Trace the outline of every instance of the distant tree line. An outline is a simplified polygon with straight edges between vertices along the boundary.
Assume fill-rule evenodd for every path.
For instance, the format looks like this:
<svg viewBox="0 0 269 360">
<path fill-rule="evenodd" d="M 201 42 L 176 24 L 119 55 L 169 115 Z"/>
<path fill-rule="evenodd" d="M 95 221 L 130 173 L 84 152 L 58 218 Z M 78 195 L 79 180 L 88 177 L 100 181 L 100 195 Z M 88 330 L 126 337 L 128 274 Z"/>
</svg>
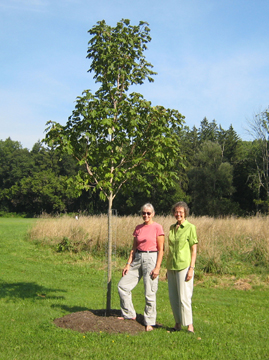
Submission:
<svg viewBox="0 0 269 360">
<path fill-rule="evenodd" d="M 267 110 L 254 117 L 248 127 L 253 137 L 254 141 L 242 141 L 231 125 L 226 131 L 214 120 L 209 122 L 205 117 L 199 127 L 190 128 L 186 126 L 178 132 L 178 141 L 175 145 L 179 151 L 181 162 L 183 157 L 185 166 L 179 165 L 177 170 L 180 175 L 180 179 L 175 187 L 165 191 L 157 186 L 147 192 L 129 183 L 118 195 L 114 202 L 114 207 L 120 215 L 128 215 L 137 213 L 142 204 L 149 201 L 153 203 L 158 214 L 165 214 L 169 213 L 171 205 L 178 200 L 186 201 L 190 206 L 192 213 L 197 216 L 222 216 L 233 215 L 244 216 L 258 213 L 267 214 L 269 209 L 268 134 L 269 114 Z M 20 142 L 9 139 L 0 140 L 0 215 L 8 212 L 25 214 L 31 216 L 47 213 L 51 214 L 68 212 L 94 214 L 107 213 L 107 204 L 100 199 L 98 191 L 79 189 L 75 185 L 75 180 L 78 172 L 86 171 L 83 166 L 78 165 L 71 155 L 58 153 L 55 149 L 44 146 L 41 142 L 37 142 L 31 150 L 22 147 Z M 154 182 L 154 177 L 149 176 L 147 182 Z"/>
</svg>

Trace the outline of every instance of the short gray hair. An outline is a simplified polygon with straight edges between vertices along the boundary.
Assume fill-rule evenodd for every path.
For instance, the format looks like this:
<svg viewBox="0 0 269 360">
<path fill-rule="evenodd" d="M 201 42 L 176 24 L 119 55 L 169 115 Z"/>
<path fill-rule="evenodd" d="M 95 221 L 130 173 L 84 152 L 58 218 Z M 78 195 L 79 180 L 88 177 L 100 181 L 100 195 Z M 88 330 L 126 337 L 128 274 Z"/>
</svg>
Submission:
<svg viewBox="0 0 269 360">
<path fill-rule="evenodd" d="M 179 207 L 185 208 L 184 209 L 184 213 L 185 217 L 184 215 L 185 219 L 188 215 L 189 217 L 189 208 L 186 202 L 180 201 L 173 205 L 171 211 L 172 215 L 174 215 L 175 209 Z"/>
<path fill-rule="evenodd" d="M 154 213 L 155 215 L 155 211 L 153 205 L 151 203 L 148 203 L 144 204 L 141 208 L 141 214 L 145 208 L 151 208 L 153 214 Z"/>
</svg>

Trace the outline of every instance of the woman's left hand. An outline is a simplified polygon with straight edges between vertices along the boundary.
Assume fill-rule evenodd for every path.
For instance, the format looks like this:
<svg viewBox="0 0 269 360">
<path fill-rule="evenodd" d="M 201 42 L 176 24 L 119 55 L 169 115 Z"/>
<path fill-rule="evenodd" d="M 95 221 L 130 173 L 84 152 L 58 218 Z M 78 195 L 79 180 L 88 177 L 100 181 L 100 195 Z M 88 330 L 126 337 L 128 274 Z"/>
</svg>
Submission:
<svg viewBox="0 0 269 360">
<path fill-rule="evenodd" d="M 189 269 L 186 277 L 186 281 L 188 281 L 192 279 L 194 271 L 194 269 L 190 267 Z"/>
<path fill-rule="evenodd" d="M 152 279 L 152 280 L 156 279 L 159 275 L 159 269 L 155 268 L 151 271 L 150 276 Z"/>
</svg>

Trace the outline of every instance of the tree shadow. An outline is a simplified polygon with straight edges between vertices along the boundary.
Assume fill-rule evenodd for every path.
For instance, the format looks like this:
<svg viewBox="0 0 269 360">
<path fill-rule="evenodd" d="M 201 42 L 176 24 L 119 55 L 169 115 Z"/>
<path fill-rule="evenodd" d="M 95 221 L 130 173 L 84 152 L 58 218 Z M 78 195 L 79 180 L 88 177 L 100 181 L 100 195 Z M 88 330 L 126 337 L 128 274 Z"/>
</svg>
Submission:
<svg viewBox="0 0 269 360">
<path fill-rule="evenodd" d="M 61 304 L 54 304 L 50 306 L 53 308 L 59 308 L 70 313 L 78 312 L 83 311 L 92 311 L 90 310 L 89 309 L 89 308 L 77 306 L 69 306 Z"/>
<path fill-rule="evenodd" d="M 25 299 L 29 298 L 44 299 L 64 299 L 64 296 L 47 295 L 53 292 L 66 292 L 66 290 L 49 288 L 39 285 L 33 282 L 23 282 L 11 283 L 7 283 L 3 281 L 0 281 L 0 298 L 8 298 Z"/>
</svg>

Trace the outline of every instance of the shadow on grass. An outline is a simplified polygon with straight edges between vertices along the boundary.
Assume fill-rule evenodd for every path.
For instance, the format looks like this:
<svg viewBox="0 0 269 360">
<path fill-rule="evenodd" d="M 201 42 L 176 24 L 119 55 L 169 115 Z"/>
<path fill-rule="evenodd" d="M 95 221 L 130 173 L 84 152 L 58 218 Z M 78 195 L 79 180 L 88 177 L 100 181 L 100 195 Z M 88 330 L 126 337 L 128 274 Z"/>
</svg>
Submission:
<svg viewBox="0 0 269 360">
<path fill-rule="evenodd" d="M 59 304 L 54 304 L 50 306 L 53 308 L 59 308 L 70 313 L 84 311 L 92 311 L 90 310 L 89 309 L 89 308 L 77 306 L 70 306 Z"/>
<path fill-rule="evenodd" d="M 27 282 L 7 283 L 0 280 L 0 298 L 11 298 L 24 299 L 28 298 L 45 299 L 65 299 L 61 296 L 47 295 L 53 292 L 66 292 L 66 290 L 49 288 L 39 285 L 35 283 Z"/>
</svg>

